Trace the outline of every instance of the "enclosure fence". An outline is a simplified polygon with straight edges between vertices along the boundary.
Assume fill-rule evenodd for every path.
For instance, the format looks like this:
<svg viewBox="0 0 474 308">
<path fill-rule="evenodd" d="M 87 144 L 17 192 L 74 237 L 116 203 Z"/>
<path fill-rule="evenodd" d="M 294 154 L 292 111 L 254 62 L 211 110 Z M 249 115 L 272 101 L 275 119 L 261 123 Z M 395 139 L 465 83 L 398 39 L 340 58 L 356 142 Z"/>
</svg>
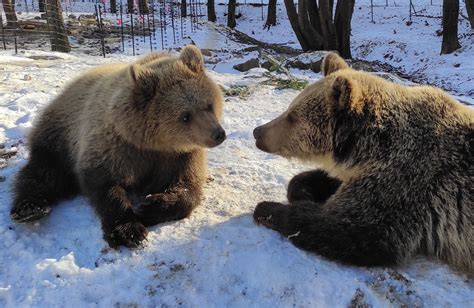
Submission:
<svg viewBox="0 0 474 308">
<path fill-rule="evenodd" d="M 19 49 L 48 50 L 68 52 L 72 49 L 95 55 L 105 55 L 120 52 L 137 55 L 151 51 L 168 49 L 192 42 L 192 35 L 202 27 L 202 21 L 207 20 L 207 1 L 200 0 L 46 0 L 2 0 L 0 15 L 0 49 L 14 49 L 17 53 Z M 371 21 L 377 24 L 377 11 L 400 5 L 407 6 L 406 18 L 410 23 L 413 17 L 424 16 L 424 5 L 440 6 L 440 15 L 432 18 L 441 18 L 442 0 L 419 1 L 413 0 L 372 0 L 365 2 L 364 9 L 369 9 Z M 240 14 L 240 7 L 244 6 L 261 11 L 262 26 L 267 14 L 268 0 L 239 0 L 237 4 L 237 13 Z M 227 7 L 227 1 L 216 1 L 215 5 Z M 281 10 L 285 10 L 282 0 L 277 0 Z M 281 14 L 279 18 L 287 18 L 285 14 Z M 299 7 L 296 0 L 294 6 Z M 357 1 L 355 11 L 359 5 Z"/>
<path fill-rule="evenodd" d="M 187 0 L 185 4 L 177 1 L 161 0 L 105 0 L 101 1 L 81 0 L 77 1 L 71 0 L 60 1 L 56 0 L 28 0 L 13 2 L 9 0 L 2 0 L 3 4 L 0 13 L 0 29 L 1 43 L 0 48 L 7 49 L 38 49 L 68 52 L 72 47 L 88 53 L 105 55 L 112 52 L 126 52 L 134 55 L 156 50 L 162 50 L 178 45 L 201 27 L 200 22 L 205 15 L 204 10 L 204 3 L 196 0 Z M 15 8 L 13 16 L 11 6 Z"/>
</svg>

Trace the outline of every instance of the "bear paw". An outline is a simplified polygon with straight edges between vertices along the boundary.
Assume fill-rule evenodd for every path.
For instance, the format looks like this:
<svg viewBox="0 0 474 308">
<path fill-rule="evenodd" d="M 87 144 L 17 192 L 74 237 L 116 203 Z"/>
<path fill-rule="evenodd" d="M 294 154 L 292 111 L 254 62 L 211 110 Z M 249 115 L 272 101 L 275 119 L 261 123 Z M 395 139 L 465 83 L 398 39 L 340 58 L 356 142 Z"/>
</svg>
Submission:
<svg viewBox="0 0 474 308">
<path fill-rule="evenodd" d="M 116 248 L 122 245 L 131 248 L 135 248 L 139 246 L 146 238 L 148 231 L 142 223 L 138 222 L 129 222 L 116 226 L 107 234 L 104 235 L 106 240 L 112 248 Z"/>
<path fill-rule="evenodd" d="M 255 221 L 259 224 L 261 224 L 266 227 L 274 230 L 281 231 L 284 218 L 286 212 L 289 208 L 289 206 L 276 202 L 269 202 L 265 201 L 258 204 L 254 211 L 253 217 Z"/>
<path fill-rule="evenodd" d="M 38 204 L 38 202 L 34 202 L 27 200 L 23 200 L 17 204 L 12 208 L 10 216 L 12 220 L 19 223 L 23 223 L 35 221 L 39 219 L 48 215 L 51 210 L 51 206 L 42 204 Z M 40 203 L 46 203 L 45 201 Z"/>
</svg>

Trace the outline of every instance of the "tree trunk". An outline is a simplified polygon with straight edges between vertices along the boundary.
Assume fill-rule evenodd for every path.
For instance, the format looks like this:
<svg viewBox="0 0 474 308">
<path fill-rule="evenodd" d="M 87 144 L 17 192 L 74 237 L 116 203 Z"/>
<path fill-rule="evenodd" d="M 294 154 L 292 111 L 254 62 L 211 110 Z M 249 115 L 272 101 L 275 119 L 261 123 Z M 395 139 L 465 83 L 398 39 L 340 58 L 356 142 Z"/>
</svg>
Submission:
<svg viewBox="0 0 474 308">
<path fill-rule="evenodd" d="M 474 0 L 466 0 L 465 2 L 469 20 L 470 21 L 471 29 L 474 29 Z"/>
<path fill-rule="evenodd" d="M 46 0 L 47 21 L 50 33 L 52 51 L 66 52 L 70 52 L 71 48 L 69 43 L 67 34 L 65 29 L 64 24 L 62 13 L 62 9 L 60 0 Z"/>
<path fill-rule="evenodd" d="M 304 52 L 310 50 L 310 47 L 304 36 L 302 34 L 298 21 L 298 16 L 293 0 L 284 0 L 285 5 L 287 12 L 288 18 L 289 20 L 293 30 Z"/>
<path fill-rule="evenodd" d="M 2 0 L 3 7 L 5 14 L 7 22 L 7 27 L 13 28 L 17 28 L 18 26 L 18 20 L 15 11 L 14 3 L 10 0 Z"/>
<path fill-rule="evenodd" d="M 216 22 L 215 2 L 214 0 L 208 0 L 207 5 L 207 7 L 208 21 L 215 22 Z"/>
<path fill-rule="evenodd" d="M 320 17 L 319 16 L 319 12 L 318 5 L 316 0 L 309 0 L 308 3 L 308 13 L 310 21 L 310 22 L 313 27 L 318 33 L 322 33 Z"/>
<path fill-rule="evenodd" d="M 146 0 L 139 0 L 139 11 L 140 15 L 145 15 L 149 13 L 148 5 Z"/>
<path fill-rule="evenodd" d="M 345 58 L 351 58 L 350 42 L 351 24 L 351 20 L 354 8 L 355 0 L 338 0 L 336 7 L 335 18 L 335 26 L 337 35 L 338 43 L 338 50 L 341 56 Z"/>
<path fill-rule="evenodd" d="M 307 42 L 311 50 L 320 50 L 323 45 L 323 38 L 312 26 L 309 19 L 308 8 L 308 0 L 299 0 L 298 5 L 298 21 L 302 34 Z"/>
<path fill-rule="evenodd" d="M 116 12 L 117 14 L 117 9 L 116 0 L 110 0 L 110 12 L 115 14 Z"/>
<path fill-rule="evenodd" d="M 227 26 L 231 28 L 234 28 L 236 25 L 235 12 L 236 14 L 236 0 L 229 0 L 228 9 L 228 19 Z"/>
<path fill-rule="evenodd" d="M 45 7 L 45 0 L 38 0 L 38 6 L 39 12 L 46 12 Z"/>
<path fill-rule="evenodd" d="M 334 23 L 332 17 L 332 9 L 331 5 L 332 1 L 326 0 L 319 0 L 319 9 L 321 24 L 323 39 L 323 44 L 324 50 L 338 50 L 336 33 Z"/>
<path fill-rule="evenodd" d="M 181 3 L 181 17 L 185 18 L 186 16 L 187 18 L 187 2 L 186 0 L 182 0 Z"/>
<path fill-rule="evenodd" d="M 458 40 L 458 26 L 459 4 L 459 0 L 443 0 L 443 38 L 442 43 L 441 54 L 447 54 L 451 53 L 461 47 Z"/>
<path fill-rule="evenodd" d="M 134 9 L 134 1 L 132 0 L 127 0 L 127 13 L 133 13 Z"/>
<path fill-rule="evenodd" d="M 276 26 L 276 14 L 277 4 L 277 0 L 269 0 L 267 16 L 267 19 L 265 24 L 264 29 L 266 28 L 270 29 L 271 26 Z"/>
</svg>

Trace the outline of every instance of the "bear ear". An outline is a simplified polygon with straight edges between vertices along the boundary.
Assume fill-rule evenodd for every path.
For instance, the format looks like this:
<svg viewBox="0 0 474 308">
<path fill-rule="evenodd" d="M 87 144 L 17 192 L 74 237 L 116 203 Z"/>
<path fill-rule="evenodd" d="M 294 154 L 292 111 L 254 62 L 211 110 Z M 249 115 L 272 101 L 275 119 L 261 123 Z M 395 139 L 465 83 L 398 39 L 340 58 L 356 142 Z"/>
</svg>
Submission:
<svg viewBox="0 0 474 308">
<path fill-rule="evenodd" d="M 326 76 L 332 73 L 341 69 L 344 69 L 349 67 L 347 63 L 340 56 L 335 53 L 328 53 L 324 58 L 321 64 L 321 70 L 324 76 Z"/>
<path fill-rule="evenodd" d="M 130 77 L 132 80 L 134 87 L 134 94 L 140 98 L 139 101 L 143 101 L 148 102 L 155 94 L 158 83 L 158 78 L 156 74 L 150 69 L 142 66 L 138 64 L 133 64 L 130 68 Z"/>
<path fill-rule="evenodd" d="M 201 52 L 196 46 L 192 45 L 188 45 L 184 47 L 180 53 L 179 58 L 191 71 L 198 73 L 203 71 L 204 69 L 204 60 Z"/>
<path fill-rule="evenodd" d="M 346 110 L 352 113 L 359 114 L 363 114 L 363 100 L 360 87 L 356 81 L 348 78 L 344 76 L 338 76 L 333 82 L 327 95 L 327 97 L 331 105 L 336 112 Z"/>
</svg>

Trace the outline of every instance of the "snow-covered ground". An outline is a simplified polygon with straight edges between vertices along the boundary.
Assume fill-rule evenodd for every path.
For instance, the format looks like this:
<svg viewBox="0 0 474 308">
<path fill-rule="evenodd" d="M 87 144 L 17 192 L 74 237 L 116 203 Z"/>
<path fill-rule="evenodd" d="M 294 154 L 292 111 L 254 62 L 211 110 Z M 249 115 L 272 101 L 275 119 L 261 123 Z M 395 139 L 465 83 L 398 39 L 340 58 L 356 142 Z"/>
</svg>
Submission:
<svg viewBox="0 0 474 308">
<path fill-rule="evenodd" d="M 469 98 L 474 103 L 474 31 L 470 29 L 469 22 L 463 17 L 459 17 L 459 40 L 462 47 L 451 55 L 440 55 L 442 37 L 441 32 L 442 0 L 420 0 L 412 1 L 416 14 L 409 20 L 409 0 L 356 0 L 352 22 L 351 50 L 354 58 L 385 63 L 389 64 L 417 83 L 431 84 L 449 91 L 453 94 Z M 208 31 L 213 25 L 200 24 L 196 30 L 187 18 L 182 26 L 180 18 L 175 20 L 175 40 L 172 36 L 170 14 L 171 10 L 170 2 L 166 1 L 166 6 L 168 25 L 164 30 L 163 46 L 161 38 L 161 30 L 158 26 L 160 5 L 155 0 L 156 26 L 155 36 L 151 39 L 136 34 L 133 45 L 130 37 L 126 37 L 124 44 L 125 52 L 131 55 L 134 44 L 138 55 L 154 49 L 179 47 L 193 40 L 201 47 L 214 50 L 237 51 L 243 53 L 244 46 L 235 43 L 215 31 Z M 264 28 L 267 12 L 267 0 L 240 0 L 237 9 L 238 19 L 236 29 L 264 42 L 281 44 L 295 48 L 301 48 L 288 20 L 283 0 L 277 0 L 277 25 L 268 30 Z M 63 3 L 66 22 L 78 23 L 76 19 L 69 18 L 71 10 L 77 18 L 82 13 L 90 14 L 94 12 L 94 2 L 68 1 Z M 31 19 L 40 13 L 33 13 L 32 0 L 16 1 L 17 11 L 21 11 L 20 19 Z M 227 24 L 227 0 L 216 0 L 217 25 Z M 119 19 L 129 26 L 131 18 L 127 15 L 105 13 L 104 18 L 106 24 L 119 25 Z M 120 52 L 122 48 L 120 37 L 108 37 L 105 44 L 115 52 Z M 202 14 L 201 21 L 207 20 L 205 1 L 201 1 L 197 11 Z M 147 26 L 147 19 L 144 24 L 136 14 L 135 27 L 139 30 Z M 77 39 L 74 35 L 70 38 L 74 49 L 80 50 L 83 46 L 77 44 Z M 101 53 L 99 40 L 93 43 L 96 55 Z M 467 16 L 464 0 L 460 4 L 461 14 Z M 50 48 L 46 38 L 42 44 L 44 48 Z M 104 0 L 105 8 L 109 9 L 109 0 Z M 29 7 L 27 14 L 23 3 L 28 3 Z M 88 22 L 95 26 L 93 15 Z M 371 1 L 373 5 L 373 23 L 371 13 Z M 174 12 L 178 16 L 177 5 Z M 257 8 L 262 2 L 265 6 Z M 12 42 L 8 48 L 13 48 Z"/>
<path fill-rule="evenodd" d="M 13 224 L 9 217 L 12 181 L 28 156 L 25 137 L 38 111 L 50 101 L 67 82 L 85 69 L 105 62 L 130 61 L 133 57 L 118 54 L 108 55 L 106 59 L 84 55 L 77 51 L 69 55 L 28 51 L 15 56 L 12 50 L 0 51 L 0 144 L 6 144 L 0 153 L 18 150 L 18 154 L 7 161 L 0 159 L 0 307 L 38 306 L 43 307 L 123 306 L 250 307 L 296 306 L 301 307 L 341 307 L 367 304 L 377 307 L 401 306 L 474 307 L 474 282 L 451 271 L 446 265 L 419 258 L 402 267 L 392 269 L 351 267 L 335 263 L 297 249 L 279 234 L 253 224 L 251 213 L 259 200 L 285 200 L 286 186 L 291 177 L 309 167 L 258 151 L 253 144 L 252 129 L 281 113 L 298 93 L 293 90 L 277 90 L 273 87 L 256 85 L 263 70 L 257 69 L 241 74 L 232 68 L 234 64 L 259 55 L 255 52 L 244 52 L 245 45 L 235 43 L 212 24 L 204 24 L 195 32 L 187 32 L 200 48 L 213 49 L 213 55 L 206 59 L 212 76 L 226 87 L 251 85 L 253 89 L 248 96 L 226 98 L 224 124 L 228 137 L 224 144 L 209 151 L 209 171 L 213 180 L 207 184 L 202 204 L 189 219 L 150 228 L 147 246 L 138 250 L 110 250 L 102 239 L 99 221 L 86 199 L 80 197 L 57 206 L 48 218 L 29 226 Z M 464 100 L 474 103 L 474 36 L 466 21 L 461 18 L 459 26 L 461 49 L 452 55 L 439 55 L 442 40 L 436 34 L 441 22 L 441 18 L 413 17 L 413 23 L 408 26 L 408 0 L 392 1 L 374 0 L 374 24 L 371 23 L 369 0 L 357 0 L 353 20 L 352 52 L 354 57 L 391 64 L 417 81 L 441 86 Z M 265 42 L 279 43 L 298 48 L 298 43 L 287 20 L 283 2 L 278 0 L 278 26 L 264 31 L 260 8 L 242 4 L 237 11 L 243 14 L 237 21 L 237 29 Z M 415 9 L 428 16 L 441 16 L 441 0 L 416 0 Z M 216 2 L 218 23 L 226 24 L 225 7 Z M 292 70 L 295 74 L 313 81 L 321 76 L 311 72 Z M 191 40 L 182 40 L 175 45 L 179 46 Z"/>
<path fill-rule="evenodd" d="M 413 15 L 410 23 L 409 16 L 409 0 L 396 1 L 374 0 L 356 0 L 352 22 L 351 50 L 354 58 L 380 62 L 389 64 L 420 83 L 432 84 L 450 91 L 454 94 L 462 95 L 474 98 L 474 32 L 470 27 L 469 22 L 463 17 L 459 17 L 458 34 L 459 40 L 462 47 L 457 51 L 449 55 L 440 55 L 442 38 L 439 34 L 442 29 L 442 0 L 420 0 L 412 1 L 418 16 Z M 247 5 L 242 5 L 236 10 L 243 15 L 237 21 L 236 29 L 265 42 L 282 44 L 296 48 L 301 48 L 289 22 L 283 0 L 278 0 L 277 11 L 277 26 L 272 27 L 268 30 L 263 29 L 267 13 L 265 6 L 262 19 L 262 9 Z M 217 5 L 218 23 L 226 24 L 226 17 L 224 13 L 228 6 Z M 460 1 L 460 8 L 463 15 L 467 15 L 464 1 Z M 370 3 L 374 4 L 372 24 Z M 227 3 L 226 0 L 219 3 Z"/>
<path fill-rule="evenodd" d="M 419 258 L 400 268 L 358 268 L 338 264 L 298 249 L 277 233 L 253 223 L 251 213 L 259 200 L 285 200 L 285 187 L 292 176 L 309 167 L 258 151 L 254 145 L 252 129 L 270 119 L 285 109 L 297 92 L 292 90 L 279 90 L 266 86 L 259 86 L 247 97 L 228 97 L 226 101 L 224 126 L 229 137 L 223 145 L 209 151 L 210 180 L 205 189 L 205 199 L 189 219 L 151 227 L 146 247 L 136 250 L 111 250 L 103 240 L 98 220 L 86 199 L 80 197 L 57 206 L 48 217 L 32 225 L 13 224 L 9 217 L 12 181 L 28 155 L 26 146 L 21 143 L 38 111 L 55 96 L 65 83 L 85 69 L 104 62 L 129 61 L 132 57 L 116 56 L 104 59 L 76 54 L 69 55 L 29 52 L 14 56 L 9 52 L 0 52 L 0 141 L 6 145 L 7 152 L 13 144 L 18 152 L 0 172 L 6 181 L 0 183 L 0 307 L 97 307 L 124 306 L 245 307 L 341 307 L 367 304 L 377 307 L 384 307 L 405 305 L 409 307 L 472 307 L 474 303 L 474 282 L 451 271 L 446 265 Z M 262 70 L 257 69 L 247 74 L 210 73 L 223 86 L 254 85 Z M 39 56 L 50 60 L 31 60 Z"/>
</svg>

